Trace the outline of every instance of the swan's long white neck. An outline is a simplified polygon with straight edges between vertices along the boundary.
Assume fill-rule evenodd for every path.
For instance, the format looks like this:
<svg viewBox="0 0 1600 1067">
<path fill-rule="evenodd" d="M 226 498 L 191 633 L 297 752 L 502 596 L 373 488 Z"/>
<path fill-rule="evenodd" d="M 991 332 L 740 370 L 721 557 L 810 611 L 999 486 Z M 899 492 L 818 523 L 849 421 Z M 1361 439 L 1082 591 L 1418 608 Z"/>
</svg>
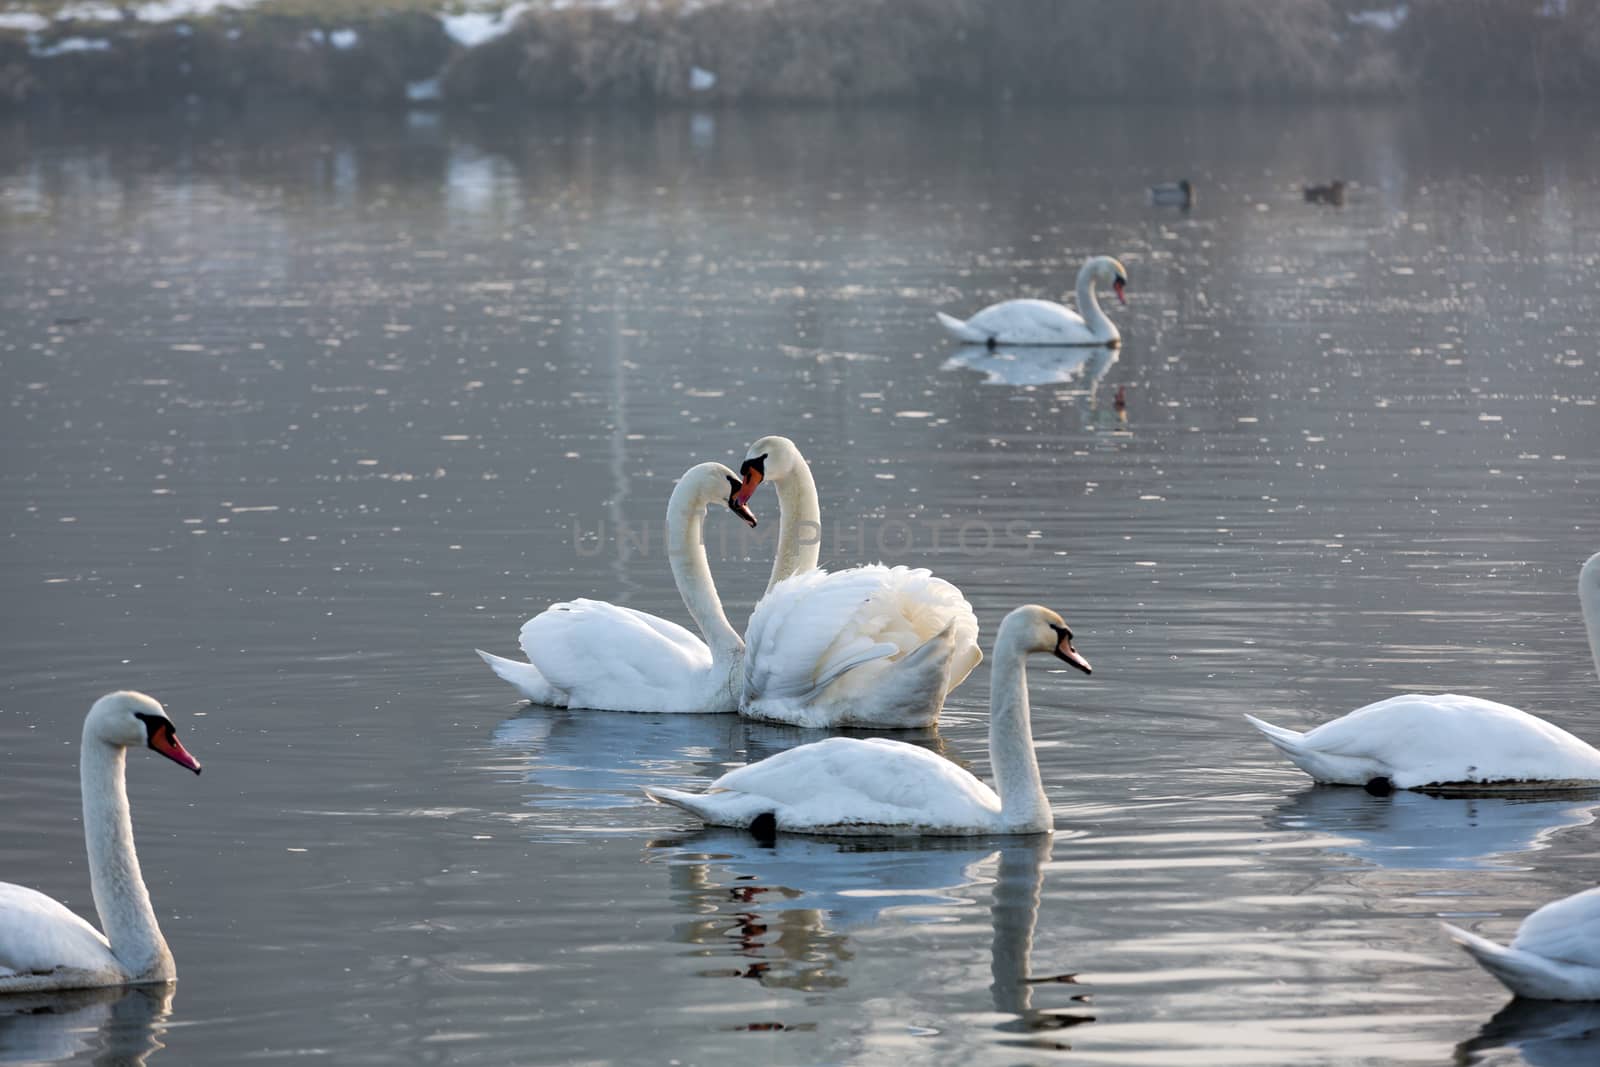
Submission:
<svg viewBox="0 0 1600 1067">
<path fill-rule="evenodd" d="M 85 837 L 93 897 L 110 950 L 131 977 L 160 979 L 174 976 L 173 961 L 156 919 L 135 851 L 130 811 L 125 786 L 125 749 L 109 744 L 92 734 L 87 724 L 81 746 L 80 777 Z"/>
<path fill-rule="evenodd" d="M 1580 601 L 1584 622 L 1597 675 L 1600 675 L 1600 553 L 1586 562 L 1580 574 Z"/>
<path fill-rule="evenodd" d="M 996 790 L 1002 802 L 1001 822 L 1007 827 L 1051 828 L 1053 822 L 1047 797 L 1044 791 L 1031 733 L 1031 718 L 1025 666 L 1027 651 L 1014 640 L 996 646 L 992 671 L 989 745 Z"/>
<path fill-rule="evenodd" d="M 809 466 L 796 447 L 787 444 L 775 447 L 768 459 L 768 465 L 783 470 L 782 476 L 774 478 L 779 507 L 779 531 L 777 548 L 767 590 L 787 577 L 817 568 L 819 562 L 821 531 L 819 498 Z"/>
<path fill-rule="evenodd" d="M 1109 338 L 1116 335 L 1114 326 L 1104 313 L 1098 301 L 1094 276 L 1094 270 L 1092 262 L 1083 265 L 1078 274 L 1076 284 L 1076 294 L 1079 313 L 1094 337 L 1101 338 Z"/>
<path fill-rule="evenodd" d="M 725 664 L 740 657 L 744 647 L 742 639 L 727 620 L 710 570 L 703 539 L 706 504 L 700 498 L 693 474 L 681 478 L 668 501 L 668 555 L 677 588 L 689 612 L 710 648 L 714 662 Z"/>
</svg>

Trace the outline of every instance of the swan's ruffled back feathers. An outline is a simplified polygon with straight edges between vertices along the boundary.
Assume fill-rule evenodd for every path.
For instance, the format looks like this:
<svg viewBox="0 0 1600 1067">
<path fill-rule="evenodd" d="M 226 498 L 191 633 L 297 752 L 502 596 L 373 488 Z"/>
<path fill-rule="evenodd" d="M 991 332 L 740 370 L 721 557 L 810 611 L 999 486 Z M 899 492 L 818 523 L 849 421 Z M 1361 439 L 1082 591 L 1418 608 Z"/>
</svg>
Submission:
<svg viewBox="0 0 1600 1067">
<path fill-rule="evenodd" d="M 955 587 L 924 570 L 874 564 L 832 573 L 819 569 L 792 576 L 775 586 L 757 605 L 747 629 L 746 694 L 779 697 L 811 691 L 821 681 L 850 668 L 852 660 L 860 677 L 874 673 L 873 667 L 904 657 L 954 623 L 955 652 L 951 664 L 950 685 L 959 684 L 982 658 L 977 646 L 977 621 L 969 604 Z"/>
<path fill-rule="evenodd" d="M 656 689 L 682 689 L 694 673 L 710 670 L 712 657 L 705 643 L 682 626 L 634 609 L 586 599 L 556 604 L 524 624 L 519 637 L 524 652 L 550 684 L 572 694 L 572 706 L 609 707 L 628 710 Z"/>
</svg>

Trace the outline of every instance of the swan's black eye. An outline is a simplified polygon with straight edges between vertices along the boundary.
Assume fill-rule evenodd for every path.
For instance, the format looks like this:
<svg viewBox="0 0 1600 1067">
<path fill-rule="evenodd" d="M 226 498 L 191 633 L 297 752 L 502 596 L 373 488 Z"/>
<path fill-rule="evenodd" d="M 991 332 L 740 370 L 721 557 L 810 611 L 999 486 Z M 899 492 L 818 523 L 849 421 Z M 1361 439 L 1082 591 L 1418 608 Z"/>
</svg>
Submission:
<svg viewBox="0 0 1600 1067">
<path fill-rule="evenodd" d="M 134 713 L 136 718 L 145 726 L 148 740 L 154 740 L 166 733 L 170 734 L 174 729 L 172 722 L 163 717 L 146 713 Z"/>
</svg>

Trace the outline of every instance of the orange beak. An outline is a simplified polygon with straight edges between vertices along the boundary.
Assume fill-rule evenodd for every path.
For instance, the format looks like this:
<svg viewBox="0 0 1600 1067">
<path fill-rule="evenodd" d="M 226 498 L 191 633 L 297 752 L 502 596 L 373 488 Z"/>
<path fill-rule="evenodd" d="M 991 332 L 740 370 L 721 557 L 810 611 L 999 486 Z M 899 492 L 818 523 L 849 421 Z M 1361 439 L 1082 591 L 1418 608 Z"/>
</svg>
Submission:
<svg viewBox="0 0 1600 1067">
<path fill-rule="evenodd" d="M 742 483 L 729 475 L 728 480 L 731 487 L 728 503 L 729 508 L 752 528 L 758 525 L 757 517 L 746 504 L 749 494 L 743 491 Z"/>
<path fill-rule="evenodd" d="M 748 506 L 749 501 L 764 479 L 764 463 L 766 455 L 745 460 L 741 465 L 740 470 L 741 481 L 735 483 L 730 477 L 729 482 L 734 486 L 728 502 L 731 509 L 752 527 L 757 526 L 757 518 Z"/>
<path fill-rule="evenodd" d="M 1058 640 L 1054 653 L 1058 658 L 1080 670 L 1087 675 L 1093 673 L 1091 664 L 1073 646 L 1069 635 L 1063 634 Z"/>
<path fill-rule="evenodd" d="M 201 765 L 183 746 L 178 740 L 170 723 L 159 723 L 150 734 L 148 747 L 197 774 L 201 773 Z"/>
</svg>

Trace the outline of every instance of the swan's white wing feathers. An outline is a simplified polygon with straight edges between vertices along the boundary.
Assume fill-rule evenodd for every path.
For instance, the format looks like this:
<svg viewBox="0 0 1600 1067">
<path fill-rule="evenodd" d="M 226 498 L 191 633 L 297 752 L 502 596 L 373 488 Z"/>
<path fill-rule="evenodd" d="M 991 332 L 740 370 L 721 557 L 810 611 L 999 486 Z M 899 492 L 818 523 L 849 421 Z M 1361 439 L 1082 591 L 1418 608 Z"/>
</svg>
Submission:
<svg viewBox="0 0 1600 1067">
<path fill-rule="evenodd" d="M 1510 706 L 1479 698 L 1452 694 L 1425 695 L 1409 694 L 1370 704 L 1305 733 L 1299 741 L 1305 748 L 1335 756 L 1368 760 L 1386 767 L 1395 786 L 1405 788 L 1444 782 L 1558 781 L 1600 780 L 1600 752 L 1559 727 Z"/>
<path fill-rule="evenodd" d="M 1600 968 L 1600 888 L 1584 891 L 1545 905 L 1526 917 L 1510 947 L 1550 959 Z"/>
<path fill-rule="evenodd" d="M 997 819 L 1001 803 L 992 790 L 966 771 L 925 748 L 888 739 L 831 738 L 789 750 L 724 775 L 711 786 L 709 793 L 730 792 L 764 798 L 772 807 L 780 828 L 863 825 L 909 825 L 969 827 Z"/>
<path fill-rule="evenodd" d="M 821 679 L 836 677 L 844 664 L 861 662 L 901 651 L 893 642 L 879 640 L 870 632 L 852 623 L 878 590 L 880 583 L 863 568 L 831 574 L 819 568 L 793 576 L 777 584 L 757 604 L 746 630 L 745 691 L 751 695 L 791 696 L 814 691 Z"/>
<path fill-rule="evenodd" d="M 81 917 L 57 901 L 32 889 L 9 883 L 0 883 L 0 979 L 64 969 L 101 972 L 119 967 L 104 936 Z"/>
<path fill-rule="evenodd" d="M 709 649 L 698 637 L 675 623 L 632 609 L 594 600 L 582 599 L 556 604 L 524 624 L 519 639 L 525 655 L 552 687 L 568 694 L 568 706 L 652 711 L 651 702 L 688 693 L 713 664 Z M 658 710 L 678 710 L 666 705 Z"/>
<path fill-rule="evenodd" d="M 964 325 L 968 331 L 982 337 L 1015 344 L 1051 344 L 1061 345 L 1092 343 L 1096 340 L 1079 314 L 1059 303 L 1034 299 L 1015 299 L 988 306 L 967 320 Z"/>
<path fill-rule="evenodd" d="M 885 664 L 908 655 L 953 625 L 956 652 L 952 655 L 949 688 L 959 684 L 982 659 L 977 644 L 977 621 L 969 604 L 954 585 L 932 576 L 928 570 L 875 564 L 832 573 L 818 569 L 790 577 L 773 588 L 756 607 L 747 630 L 746 696 L 782 697 L 810 692 L 875 659 Z M 859 673 L 860 695 L 870 701 L 870 666 Z"/>
</svg>

